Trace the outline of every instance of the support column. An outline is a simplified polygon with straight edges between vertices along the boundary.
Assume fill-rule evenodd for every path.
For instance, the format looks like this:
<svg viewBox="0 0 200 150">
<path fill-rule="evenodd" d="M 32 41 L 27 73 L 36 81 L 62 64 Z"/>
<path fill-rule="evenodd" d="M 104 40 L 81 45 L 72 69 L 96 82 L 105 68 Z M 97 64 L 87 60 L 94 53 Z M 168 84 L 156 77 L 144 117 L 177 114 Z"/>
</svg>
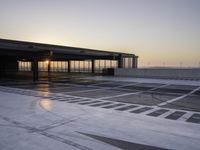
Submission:
<svg viewBox="0 0 200 150">
<path fill-rule="evenodd" d="M 138 56 L 136 56 L 135 61 L 136 59 L 135 68 L 138 68 Z"/>
<path fill-rule="evenodd" d="M 71 71 L 71 62 L 72 61 L 68 60 L 68 73 L 72 72 Z"/>
<path fill-rule="evenodd" d="M 136 62 L 136 61 L 135 57 L 132 57 L 132 68 L 135 68 Z"/>
<path fill-rule="evenodd" d="M 51 81 L 51 60 L 49 58 L 48 65 L 48 80 Z"/>
<path fill-rule="evenodd" d="M 50 59 L 48 62 L 48 74 L 51 70 L 50 71 L 51 66 L 50 63 L 51 63 Z"/>
<path fill-rule="evenodd" d="M 32 62 L 33 78 L 33 81 L 38 81 L 38 60 L 36 59 L 35 58 Z"/>
<path fill-rule="evenodd" d="M 92 73 L 95 73 L 95 60 L 93 59 L 91 60 L 92 64 L 92 68 L 90 69 L 92 69 Z"/>
<path fill-rule="evenodd" d="M 124 64 L 123 66 L 123 57 L 121 53 L 118 57 L 118 68 L 123 68 Z"/>
<path fill-rule="evenodd" d="M 136 57 L 133 57 L 133 68 L 137 68 L 138 66 L 138 56 L 134 56 Z"/>
<path fill-rule="evenodd" d="M 5 66 L 4 61 L 5 60 L 1 59 L 0 64 L 0 78 L 3 78 L 4 76 L 5 70 Z"/>
</svg>

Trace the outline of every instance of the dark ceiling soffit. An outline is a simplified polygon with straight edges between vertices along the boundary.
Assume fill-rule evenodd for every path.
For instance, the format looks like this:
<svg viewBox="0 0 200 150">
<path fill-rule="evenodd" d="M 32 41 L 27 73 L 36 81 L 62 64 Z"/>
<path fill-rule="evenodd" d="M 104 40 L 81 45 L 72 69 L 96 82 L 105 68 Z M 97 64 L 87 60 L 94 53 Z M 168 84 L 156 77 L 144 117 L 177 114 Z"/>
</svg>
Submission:
<svg viewBox="0 0 200 150">
<path fill-rule="evenodd" d="M 57 53 L 53 54 L 49 51 L 42 51 L 36 52 L 28 51 L 24 51 L 6 50 L 0 50 L 0 56 L 11 57 L 15 57 L 19 59 L 35 59 L 35 58 L 39 60 L 49 59 L 56 60 L 72 60 L 76 60 L 97 59 L 109 59 L 114 60 L 118 59 L 118 56 L 110 55 L 105 56 L 97 55 L 88 55 L 66 54 L 59 54 Z"/>
<path fill-rule="evenodd" d="M 114 52 L 107 51 L 88 49 L 85 48 L 71 47 L 56 45 L 54 45 L 38 43 L 31 42 L 19 41 L 3 39 L 0 39 L 0 49 L 9 49 L 20 50 L 18 49 L 25 51 L 32 51 L 34 52 L 47 50 L 49 51 L 53 51 L 53 53 L 60 53 L 65 54 L 70 53 L 74 54 L 79 53 L 79 54 L 81 53 L 85 55 L 87 54 L 90 55 L 121 55 L 119 54 L 129 56 L 136 56 L 133 54 L 124 53 Z"/>
</svg>

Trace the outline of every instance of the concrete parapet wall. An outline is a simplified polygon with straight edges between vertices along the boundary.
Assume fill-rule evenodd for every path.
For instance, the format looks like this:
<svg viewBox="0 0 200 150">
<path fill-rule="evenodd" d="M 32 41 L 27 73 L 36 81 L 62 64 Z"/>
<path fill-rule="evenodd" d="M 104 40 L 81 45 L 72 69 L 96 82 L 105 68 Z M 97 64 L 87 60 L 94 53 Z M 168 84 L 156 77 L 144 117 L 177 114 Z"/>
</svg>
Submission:
<svg viewBox="0 0 200 150">
<path fill-rule="evenodd" d="M 156 69 L 152 68 L 144 69 L 132 69 L 116 68 L 114 71 L 114 75 L 117 76 L 135 77 L 146 78 L 158 78 L 175 79 L 200 79 L 200 69 L 195 68 L 187 69 Z"/>
</svg>

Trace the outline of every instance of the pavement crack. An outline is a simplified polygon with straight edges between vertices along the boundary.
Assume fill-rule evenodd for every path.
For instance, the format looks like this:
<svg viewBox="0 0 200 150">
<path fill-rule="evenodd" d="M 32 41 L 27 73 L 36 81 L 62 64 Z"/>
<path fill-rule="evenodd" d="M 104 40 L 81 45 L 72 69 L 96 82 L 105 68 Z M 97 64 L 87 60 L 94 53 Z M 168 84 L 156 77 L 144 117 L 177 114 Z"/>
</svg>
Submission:
<svg viewBox="0 0 200 150">
<path fill-rule="evenodd" d="M 80 118 L 76 118 L 74 119 L 69 120 L 62 122 L 56 123 L 52 125 L 48 125 L 40 128 L 39 127 L 37 131 L 44 131 L 58 127 L 68 124 L 74 122 Z"/>
</svg>

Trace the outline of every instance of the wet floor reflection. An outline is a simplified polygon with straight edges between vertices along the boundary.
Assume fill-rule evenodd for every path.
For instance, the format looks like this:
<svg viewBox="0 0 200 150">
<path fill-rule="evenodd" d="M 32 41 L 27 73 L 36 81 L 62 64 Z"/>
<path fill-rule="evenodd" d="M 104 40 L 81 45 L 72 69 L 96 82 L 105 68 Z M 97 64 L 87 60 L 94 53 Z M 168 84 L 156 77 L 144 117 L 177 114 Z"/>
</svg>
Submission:
<svg viewBox="0 0 200 150">
<path fill-rule="evenodd" d="M 50 101 L 51 100 L 45 99 L 41 101 L 40 102 L 40 106 L 46 110 L 50 111 L 51 109 L 52 111 L 52 102 Z"/>
</svg>

